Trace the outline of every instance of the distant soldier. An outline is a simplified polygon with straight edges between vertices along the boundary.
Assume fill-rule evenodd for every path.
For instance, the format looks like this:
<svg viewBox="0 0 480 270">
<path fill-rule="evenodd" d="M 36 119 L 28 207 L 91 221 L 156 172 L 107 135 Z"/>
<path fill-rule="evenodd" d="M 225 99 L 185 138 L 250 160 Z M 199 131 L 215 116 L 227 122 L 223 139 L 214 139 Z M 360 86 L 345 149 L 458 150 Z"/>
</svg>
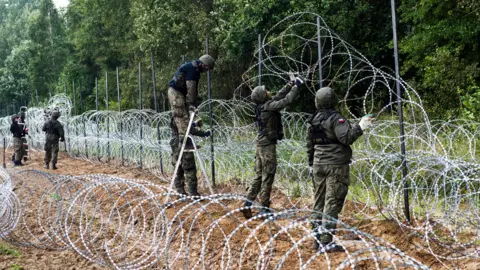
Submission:
<svg viewBox="0 0 480 270">
<path fill-rule="evenodd" d="M 197 60 L 183 64 L 176 72 L 173 78 L 169 83 L 168 96 L 169 101 L 175 123 L 178 128 L 179 137 L 179 141 L 181 144 L 186 133 L 191 112 L 195 112 L 197 104 L 198 84 L 200 78 L 200 74 L 209 70 L 213 70 L 215 62 L 213 57 L 209 55 L 203 55 Z M 190 140 L 188 140 L 186 148 L 191 149 L 192 145 Z"/>
<path fill-rule="evenodd" d="M 317 91 L 315 98 L 316 111 L 308 121 L 307 126 L 308 130 L 307 139 L 307 150 L 309 166 L 313 169 L 313 174 L 314 178 L 313 183 L 315 200 L 312 217 L 312 226 L 315 237 L 313 248 L 317 250 L 321 247 L 323 252 L 340 252 L 345 251 L 343 247 L 332 242 L 336 227 L 336 220 L 343 207 L 348 191 L 348 187 L 350 183 L 349 171 L 349 164 L 351 163 L 352 153 L 351 145 L 362 135 L 364 130 L 371 126 L 374 118 L 365 115 L 361 120 L 359 124 L 350 124 L 342 114 L 334 109 L 338 100 L 332 88 L 328 87 L 324 87 Z M 319 231 L 322 225 L 328 231 L 323 233 Z"/>
<path fill-rule="evenodd" d="M 51 120 L 47 121 L 43 126 L 42 131 L 46 132 L 46 140 L 44 149 L 45 151 L 45 156 L 44 160 L 45 164 L 44 168 L 49 169 L 49 164 L 51 160 L 52 163 L 52 169 L 55 170 L 58 168 L 56 166 L 59 148 L 59 139 L 62 143 L 64 140 L 64 132 L 63 125 L 57 120 L 60 116 L 60 111 L 54 111 L 51 116 Z"/>
<path fill-rule="evenodd" d="M 13 157 L 14 167 L 21 166 L 23 166 L 22 161 L 22 159 L 24 155 L 24 145 L 22 141 L 22 137 L 26 134 L 28 130 L 25 130 L 23 126 L 18 123 L 21 116 L 17 115 L 13 115 L 11 119 L 12 119 L 12 123 L 10 129 L 10 130 L 13 135 L 13 139 L 14 153 Z"/>
<path fill-rule="evenodd" d="M 252 101 L 256 104 L 255 112 L 256 116 L 256 123 L 258 127 L 258 133 L 256 141 L 256 148 L 255 169 L 256 175 L 249 192 L 244 206 L 249 207 L 259 194 L 260 202 L 263 207 L 259 214 L 270 214 L 270 195 L 273 184 L 277 166 L 276 149 L 276 145 L 278 141 L 283 139 L 283 129 L 281 115 L 280 111 L 288 106 L 292 104 L 298 94 L 298 88 L 303 82 L 301 79 L 291 75 L 290 82 L 286 85 L 272 98 L 269 91 L 266 90 L 265 86 L 258 86 L 253 89 L 251 96 Z M 251 218 L 252 214 L 250 209 L 246 209 L 242 211 L 245 218 Z"/>
<path fill-rule="evenodd" d="M 183 195 L 188 195 L 185 190 L 185 177 L 188 183 L 189 193 L 190 196 L 201 196 L 198 191 L 198 183 L 195 159 L 193 152 L 187 152 L 189 151 L 183 153 L 182 157 L 181 162 L 174 180 L 174 185 L 177 192 Z M 172 165 L 175 167 L 178 160 L 180 154 L 182 141 L 180 141 L 178 130 L 172 115 L 170 126 L 172 130 L 172 138 L 170 141 L 170 145 L 172 149 Z M 198 122 L 194 122 L 195 127 L 191 133 L 194 135 L 202 137 L 207 137 L 211 135 L 211 131 L 202 131 L 196 128 L 199 126 Z"/>
</svg>

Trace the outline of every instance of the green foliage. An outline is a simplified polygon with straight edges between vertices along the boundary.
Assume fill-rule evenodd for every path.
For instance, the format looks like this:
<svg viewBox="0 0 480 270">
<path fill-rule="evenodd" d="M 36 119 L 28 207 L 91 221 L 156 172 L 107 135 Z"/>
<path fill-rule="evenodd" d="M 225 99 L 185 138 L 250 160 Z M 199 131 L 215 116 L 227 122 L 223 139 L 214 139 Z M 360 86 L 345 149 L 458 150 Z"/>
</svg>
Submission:
<svg viewBox="0 0 480 270">
<path fill-rule="evenodd" d="M 21 253 L 18 251 L 12 248 L 7 245 L 3 244 L 0 244 L 0 255 L 8 255 L 12 256 L 17 257 L 21 256 Z"/>
<path fill-rule="evenodd" d="M 429 112 L 445 117 L 457 117 L 460 113 L 461 103 L 458 89 L 468 89 L 474 86 L 479 80 L 478 64 L 480 60 L 478 37 L 480 36 L 478 5 L 478 1 L 467 0 L 461 1 L 447 0 L 408 0 L 402 2 L 401 8 L 403 23 L 408 24 L 411 29 L 401 43 L 401 49 L 406 57 L 404 68 L 404 77 L 411 80 L 417 91 L 421 94 Z"/>
</svg>

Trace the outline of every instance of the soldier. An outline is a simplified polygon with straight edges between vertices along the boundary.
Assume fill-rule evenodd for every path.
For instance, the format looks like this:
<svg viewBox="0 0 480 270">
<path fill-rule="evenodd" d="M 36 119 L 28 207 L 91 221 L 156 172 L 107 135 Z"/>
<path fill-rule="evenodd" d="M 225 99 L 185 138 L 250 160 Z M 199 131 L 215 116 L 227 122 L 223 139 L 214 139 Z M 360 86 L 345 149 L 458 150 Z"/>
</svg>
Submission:
<svg viewBox="0 0 480 270">
<path fill-rule="evenodd" d="M 182 156 L 181 162 L 174 180 L 174 184 L 175 188 L 178 193 L 186 196 L 188 195 L 185 190 L 185 177 L 188 183 L 189 191 L 190 196 L 201 196 L 198 192 L 197 184 L 196 165 L 195 160 L 194 153 L 189 151 L 185 151 Z M 172 129 L 172 138 L 170 141 L 170 145 L 172 149 L 172 165 L 175 167 L 178 160 L 180 154 L 182 141 L 179 140 L 179 136 L 178 129 L 175 123 L 174 119 L 172 114 L 170 125 Z M 202 137 L 207 137 L 211 135 L 211 131 L 202 131 L 195 128 L 191 134 Z M 198 121 L 192 124 L 196 127 L 200 126 Z"/>
<path fill-rule="evenodd" d="M 12 123 L 10 129 L 13 135 L 14 155 L 13 159 L 14 165 L 14 167 L 21 166 L 23 166 L 22 161 L 21 161 L 23 157 L 24 153 L 24 146 L 22 141 L 22 137 L 26 134 L 27 130 L 24 129 L 23 126 L 19 125 L 19 121 L 20 117 L 19 115 L 13 115 L 11 119 L 12 119 Z"/>
<path fill-rule="evenodd" d="M 349 164 L 351 163 L 352 151 L 350 146 L 362 135 L 364 130 L 372 125 L 375 119 L 368 116 L 363 117 L 359 124 L 350 124 L 341 113 L 334 109 L 338 101 L 333 89 L 328 87 L 324 87 L 317 91 L 315 98 L 316 111 L 308 121 L 307 150 L 309 166 L 313 169 L 314 205 L 312 217 L 312 227 L 315 237 L 313 248 L 317 250 L 321 247 L 323 252 L 339 252 L 344 251 L 343 247 L 332 242 L 336 227 L 336 221 L 343 207 L 348 191 L 348 187 L 350 183 L 349 172 Z M 321 224 L 328 232 L 319 233 Z"/>
<path fill-rule="evenodd" d="M 258 127 L 258 132 L 256 144 L 255 171 L 256 175 L 249 192 L 244 206 L 249 207 L 259 194 L 261 204 L 263 207 L 259 214 L 270 214 L 270 195 L 272 188 L 277 167 L 276 148 L 277 141 L 283 140 L 283 129 L 280 111 L 292 103 L 295 99 L 298 93 L 298 88 L 303 82 L 300 78 L 296 78 L 290 73 L 290 82 L 286 85 L 272 98 L 269 91 L 266 90 L 265 86 L 258 86 L 253 89 L 251 96 L 252 101 L 256 104 L 255 112 L 256 116 L 256 123 Z M 252 218 L 251 208 L 247 208 L 242 211 L 245 218 Z"/>
<path fill-rule="evenodd" d="M 52 169 L 55 170 L 58 168 L 56 166 L 59 148 L 59 139 L 62 143 L 64 140 L 64 132 L 63 125 L 57 120 L 60 116 L 60 111 L 54 111 L 51 116 L 51 120 L 47 121 L 43 126 L 42 131 L 46 132 L 46 140 L 44 149 L 46 153 L 45 154 L 44 162 L 45 162 L 44 168 L 49 170 L 50 159 L 52 162 Z"/>
<path fill-rule="evenodd" d="M 197 60 L 183 64 L 176 72 L 173 78 L 169 83 L 168 96 L 175 123 L 178 128 L 179 142 L 182 143 L 189 123 L 190 113 L 196 111 L 197 93 L 198 83 L 200 78 L 200 74 L 209 70 L 213 70 L 215 62 L 213 58 L 209 55 L 203 55 Z M 188 140 L 186 148 L 191 149 L 192 145 L 190 140 Z"/>
</svg>

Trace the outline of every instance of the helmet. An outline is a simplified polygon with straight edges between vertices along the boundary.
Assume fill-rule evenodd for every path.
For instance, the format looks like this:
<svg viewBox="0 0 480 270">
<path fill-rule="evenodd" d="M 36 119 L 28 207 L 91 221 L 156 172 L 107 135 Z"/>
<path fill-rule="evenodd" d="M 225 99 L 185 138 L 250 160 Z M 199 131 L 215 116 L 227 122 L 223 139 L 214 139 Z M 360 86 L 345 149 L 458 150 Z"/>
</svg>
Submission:
<svg viewBox="0 0 480 270">
<path fill-rule="evenodd" d="M 198 59 L 203 63 L 203 64 L 209 67 L 209 69 L 213 69 L 215 64 L 215 61 L 213 57 L 207 54 L 203 55 Z"/>
<path fill-rule="evenodd" d="M 53 111 L 52 116 L 52 118 L 57 119 L 59 118 L 61 114 L 60 113 L 59 111 Z"/>
<path fill-rule="evenodd" d="M 27 107 L 25 106 L 21 106 L 20 109 L 21 112 L 26 112 L 27 111 Z"/>
<path fill-rule="evenodd" d="M 265 86 L 261 85 L 263 86 L 258 86 L 253 89 L 251 96 L 252 101 L 258 104 L 263 102 L 265 101 L 267 90 L 266 92 Z"/>
<path fill-rule="evenodd" d="M 19 115 L 15 114 L 14 116 L 13 114 L 11 118 L 12 122 L 16 119 L 19 118 Z"/>
<path fill-rule="evenodd" d="M 338 98 L 337 98 L 333 89 L 329 87 L 323 87 L 316 92 L 315 99 L 315 105 L 317 109 L 327 109 L 334 108 L 335 106 L 338 102 Z"/>
</svg>

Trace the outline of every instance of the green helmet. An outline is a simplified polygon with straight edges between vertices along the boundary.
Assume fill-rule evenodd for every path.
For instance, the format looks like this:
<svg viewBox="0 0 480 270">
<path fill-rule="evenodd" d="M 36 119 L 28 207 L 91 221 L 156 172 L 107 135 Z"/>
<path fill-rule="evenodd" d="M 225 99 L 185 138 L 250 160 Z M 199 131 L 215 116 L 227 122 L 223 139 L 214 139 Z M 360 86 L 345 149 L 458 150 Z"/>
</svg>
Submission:
<svg viewBox="0 0 480 270">
<path fill-rule="evenodd" d="M 261 85 L 263 86 L 258 86 L 253 89 L 251 96 L 252 101 L 258 104 L 264 102 L 266 98 L 267 90 L 266 92 L 265 86 Z"/>
<path fill-rule="evenodd" d="M 52 118 L 57 119 L 59 118 L 61 114 L 60 113 L 59 111 L 53 111 L 52 116 Z"/>
<path fill-rule="evenodd" d="M 215 61 L 213 57 L 207 54 L 203 55 L 198 59 L 203 63 L 203 64 L 209 67 L 209 69 L 213 69 L 215 64 Z"/>
<path fill-rule="evenodd" d="M 14 115 L 13 114 L 11 118 L 12 122 L 16 119 L 19 118 L 19 115 L 15 114 Z"/>
<path fill-rule="evenodd" d="M 329 87 L 323 87 L 316 92 L 315 99 L 315 105 L 317 109 L 327 109 L 334 108 L 338 102 L 338 99 L 333 89 Z"/>
</svg>

